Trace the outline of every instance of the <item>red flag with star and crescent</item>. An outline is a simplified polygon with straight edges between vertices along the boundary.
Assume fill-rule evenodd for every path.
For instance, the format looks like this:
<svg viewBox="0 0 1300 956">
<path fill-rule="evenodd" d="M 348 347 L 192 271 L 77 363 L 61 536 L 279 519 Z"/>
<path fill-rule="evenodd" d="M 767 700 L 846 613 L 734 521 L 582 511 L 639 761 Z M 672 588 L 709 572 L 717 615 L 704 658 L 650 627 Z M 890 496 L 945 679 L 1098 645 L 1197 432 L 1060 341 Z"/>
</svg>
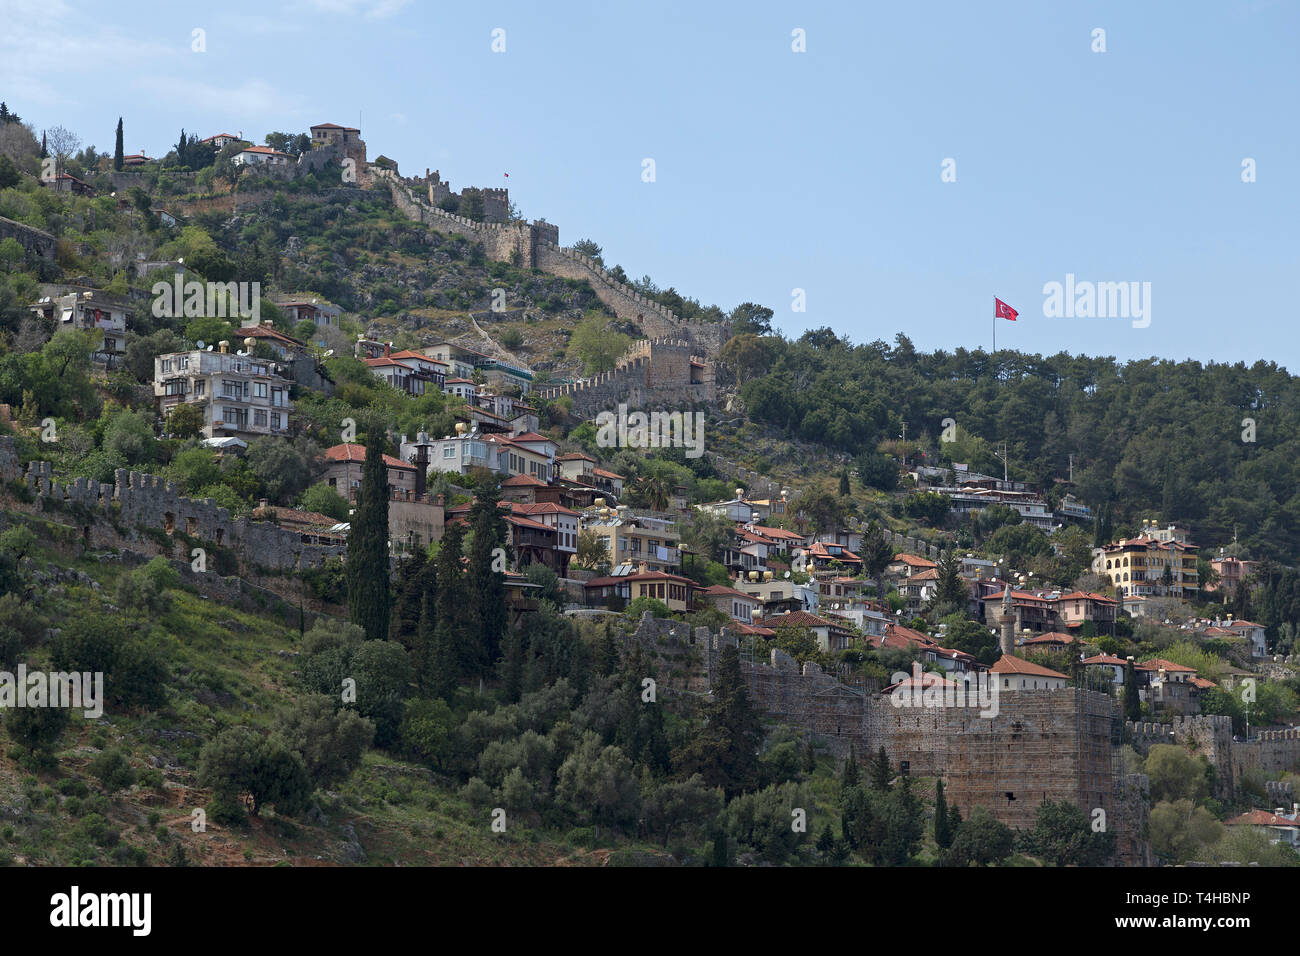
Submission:
<svg viewBox="0 0 1300 956">
<path fill-rule="evenodd" d="M 1005 318 L 1011 321 L 1017 321 L 1018 312 L 1000 299 L 995 297 L 995 317 Z"/>
</svg>

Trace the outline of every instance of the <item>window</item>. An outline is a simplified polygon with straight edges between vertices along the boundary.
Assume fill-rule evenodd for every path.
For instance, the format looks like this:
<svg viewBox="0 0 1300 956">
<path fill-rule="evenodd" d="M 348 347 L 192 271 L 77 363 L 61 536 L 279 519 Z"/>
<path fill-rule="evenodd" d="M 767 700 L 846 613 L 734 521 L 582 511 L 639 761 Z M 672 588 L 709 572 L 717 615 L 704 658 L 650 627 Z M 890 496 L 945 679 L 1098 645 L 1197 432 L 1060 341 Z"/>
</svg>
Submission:
<svg viewBox="0 0 1300 956">
<path fill-rule="evenodd" d="M 268 386 L 266 382 L 253 382 L 253 398 L 266 398 Z"/>
<path fill-rule="evenodd" d="M 448 445 L 443 448 L 443 459 L 450 459 L 455 457 L 456 450 L 454 445 Z"/>
<path fill-rule="evenodd" d="M 195 395 L 204 395 L 206 390 L 206 381 L 201 379 L 195 382 Z"/>
<path fill-rule="evenodd" d="M 164 373 L 170 372 L 172 369 L 172 364 L 173 364 L 171 359 L 162 359 L 161 362 L 161 371 Z"/>
<path fill-rule="evenodd" d="M 267 423 L 267 412 L 262 409 L 256 409 L 254 412 L 254 416 L 253 421 L 255 426 L 265 427 Z"/>
<path fill-rule="evenodd" d="M 283 427 L 282 422 L 282 415 L 278 412 L 273 412 L 271 415 L 271 426 L 272 430 L 282 430 Z"/>
</svg>

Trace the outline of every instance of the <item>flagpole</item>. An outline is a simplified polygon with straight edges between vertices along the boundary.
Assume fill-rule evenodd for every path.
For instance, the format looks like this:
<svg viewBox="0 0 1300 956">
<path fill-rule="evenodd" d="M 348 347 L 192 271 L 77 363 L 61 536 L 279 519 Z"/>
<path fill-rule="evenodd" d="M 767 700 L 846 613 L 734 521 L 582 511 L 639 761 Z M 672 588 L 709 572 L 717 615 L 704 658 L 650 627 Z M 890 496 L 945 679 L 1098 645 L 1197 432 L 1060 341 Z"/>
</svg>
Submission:
<svg viewBox="0 0 1300 956">
<path fill-rule="evenodd" d="M 996 303 L 995 305 L 995 314 L 993 322 L 993 354 L 997 353 L 996 352 L 996 338 L 997 318 L 998 318 L 997 314 Z"/>
</svg>

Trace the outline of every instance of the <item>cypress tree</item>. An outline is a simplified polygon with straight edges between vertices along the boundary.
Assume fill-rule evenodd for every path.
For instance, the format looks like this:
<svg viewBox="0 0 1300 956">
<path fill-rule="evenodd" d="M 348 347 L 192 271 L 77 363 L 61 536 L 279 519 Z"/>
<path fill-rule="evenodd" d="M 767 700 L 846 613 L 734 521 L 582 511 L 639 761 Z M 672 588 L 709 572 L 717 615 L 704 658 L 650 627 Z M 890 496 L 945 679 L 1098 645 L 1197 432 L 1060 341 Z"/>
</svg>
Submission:
<svg viewBox="0 0 1300 956">
<path fill-rule="evenodd" d="M 453 688 L 466 672 L 466 603 L 467 599 L 465 573 L 462 563 L 462 547 L 465 530 L 463 524 L 457 522 L 446 527 L 436 560 L 437 590 L 434 608 L 433 648 L 431 671 L 435 684 L 444 689 Z"/>
<path fill-rule="evenodd" d="M 1139 720 L 1141 716 L 1141 708 L 1135 670 L 1133 662 L 1129 660 L 1126 667 L 1124 693 L 1124 715 L 1126 720 L 1135 721 Z"/>
<path fill-rule="evenodd" d="M 725 832 L 721 829 L 715 829 L 713 837 L 712 844 L 711 867 L 728 867 L 727 839 Z"/>
<path fill-rule="evenodd" d="M 436 593 L 436 568 L 422 549 L 418 549 L 400 563 L 392 617 L 391 638 L 406 647 L 418 687 L 425 688 L 432 661 L 432 647 L 436 621 L 433 601 Z"/>
<path fill-rule="evenodd" d="M 367 448 L 357 506 L 354 511 L 349 532 L 346 574 L 350 621 L 365 630 L 367 639 L 382 640 L 388 636 L 392 600 L 389 569 L 387 476 L 383 458 L 384 432 L 373 421 L 367 431 Z"/>
<path fill-rule="evenodd" d="M 870 788 L 878 791 L 888 791 L 891 777 L 891 766 L 885 748 L 881 746 L 875 759 L 871 761 L 870 770 Z"/>
<path fill-rule="evenodd" d="M 114 170 L 119 171 L 123 170 L 124 160 L 123 129 L 123 122 L 120 116 L 116 127 L 115 140 L 115 147 L 113 163 Z"/>
<path fill-rule="evenodd" d="M 851 488 L 847 469 L 842 469 L 839 480 L 839 494 L 842 498 L 851 495 Z"/>
<path fill-rule="evenodd" d="M 945 794 L 942 780 L 938 780 L 936 788 L 935 805 L 934 834 L 936 843 L 940 848 L 947 849 L 952 843 L 952 834 L 948 817 Z"/>
<path fill-rule="evenodd" d="M 849 754 L 843 766 L 841 774 L 841 787 L 845 788 L 857 786 L 859 782 L 859 771 L 855 755 L 854 747 L 851 743 Z"/>
<path fill-rule="evenodd" d="M 495 484 L 488 482 L 486 487 L 480 489 L 469 515 L 473 535 L 470 548 L 468 566 L 468 592 L 469 639 L 475 643 L 473 655 L 475 672 L 482 676 L 494 666 L 501 654 L 501 644 L 508 625 L 508 615 L 504 582 L 504 561 L 507 526 L 503 513 L 498 507 L 500 492 Z"/>
</svg>

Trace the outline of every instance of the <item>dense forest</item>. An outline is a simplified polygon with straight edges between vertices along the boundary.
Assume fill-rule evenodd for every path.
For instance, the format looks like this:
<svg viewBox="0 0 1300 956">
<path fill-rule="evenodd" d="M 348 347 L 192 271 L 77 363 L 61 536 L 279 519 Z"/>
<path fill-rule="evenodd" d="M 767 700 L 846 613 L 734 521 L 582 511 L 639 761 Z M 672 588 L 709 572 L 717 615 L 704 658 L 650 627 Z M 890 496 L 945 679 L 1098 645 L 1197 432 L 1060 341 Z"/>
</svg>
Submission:
<svg viewBox="0 0 1300 956">
<path fill-rule="evenodd" d="M 1238 536 L 1247 555 L 1294 564 L 1300 543 L 1300 383 L 1281 366 L 1262 360 L 1250 366 L 1151 359 L 1121 363 L 1110 357 L 1028 355 L 1009 351 L 918 352 L 905 335 L 898 334 L 892 347 L 881 340 L 856 346 L 829 329 L 810 330 L 794 341 L 773 333 L 760 313 L 757 321 L 741 321 L 723 356 L 738 381 L 747 416 L 805 440 L 820 442 L 855 456 L 882 450 L 934 465 L 962 462 L 984 473 L 1001 475 L 998 446 L 1006 441 L 1010 476 L 1057 495 L 1073 468 L 1074 494 L 1096 510 L 1109 502 L 1116 528 L 1149 517 L 1186 526 L 1198 545 L 1217 549 Z M 947 417 L 955 421 L 955 441 L 940 441 Z M 899 442 L 906 421 L 907 443 Z"/>
</svg>

